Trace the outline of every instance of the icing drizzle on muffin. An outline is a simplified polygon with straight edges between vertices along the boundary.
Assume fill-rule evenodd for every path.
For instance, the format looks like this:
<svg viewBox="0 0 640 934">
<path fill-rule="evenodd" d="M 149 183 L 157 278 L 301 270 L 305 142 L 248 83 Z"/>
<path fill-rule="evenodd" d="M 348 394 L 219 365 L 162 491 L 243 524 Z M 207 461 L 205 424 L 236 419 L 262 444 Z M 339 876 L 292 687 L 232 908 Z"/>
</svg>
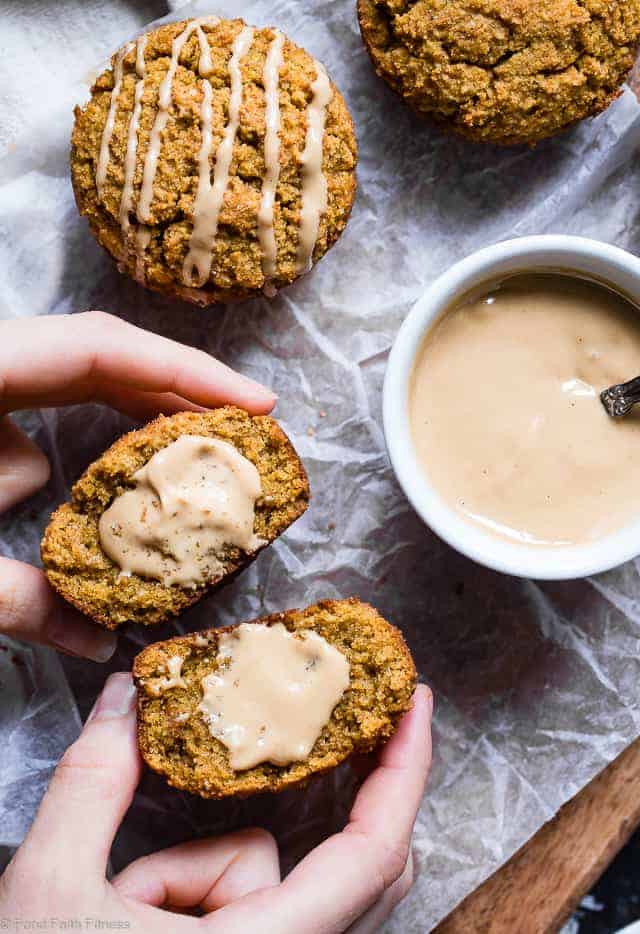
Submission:
<svg viewBox="0 0 640 934">
<path fill-rule="evenodd" d="M 124 58 L 133 47 L 133 43 L 128 43 L 117 53 L 114 68 L 114 85 L 111 95 L 110 104 L 101 140 L 95 176 L 96 188 L 99 198 L 102 198 L 104 185 L 105 184 L 110 152 L 110 143 L 114 128 L 117 109 L 117 102 L 122 87 Z"/>
<path fill-rule="evenodd" d="M 258 232 L 262 253 L 262 268 L 268 283 L 276 273 L 277 248 L 274 227 L 274 202 L 280 171 L 280 142 L 279 138 L 280 120 L 279 91 L 279 73 L 282 62 L 282 53 L 284 42 L 284 34 L 277 32 L 270 45 L 266 57 L 263 75 L 263 82 L 265 93 L 265 118 L 266 128 L 264 145 L 265 174 L 263 179 L 260 208 L 258 214 Z"/>
<path fill-rule="evenodd" d="M 200 287 L 209 279 L 213 256 L 213 246 L 217 232 L 219 216 L 224 196 L 228 186 L 230 165 L 239 122 L 242 99 L 242 80 L 240 65 L 252 42 L 254 29 L 245 26 L 235 39 L 229 66 L 231 86 L 228 121 L 221 141 L 216 150 L 213 185 L 209 160 L 212 138 L 211 84 L 207 81 L 203 81 L 203 104 L 201 112 L 202 141 L 199 159 L 199 169 L 198 186 L 194 206 L 194 222 L 187 255 L 183 267 L 183 280 L 186 285 Z M 193 276 L 194 266 L 197 271 L 197 278 Z"/>
<path fill-rule="evenodd" d="M 134 179 L 137 161 L 138 137 L 146 73 L 145 55 L 146 35 L 117 52 L 114 64 L 114 84 L 101 141 L 95 176 L 98 198 L 102 199 L 110 155 L 110 147 L 123 80 L 124 58 L 136 47 L 134 104 L 128 126 L 123 185 L 118 217 L 123 239 L 123 261 L 133 251 L 136 257 L 136 279 L 144 284 L 144 258 L 152 236 L 149 226 L 157 166 L 172 101 L 173 82 L 183 47 L 192 34 L 196 34 L 200 49 L 198 68 L 203 94 L 200 109 L 201 144 L 198 154 L 198 181 L 193 207 L 193 225 L 182 269 L 182 281 L 188 289 L 203 287 L 209 279 L 213 262 L 219 219 L 230 176 L 230 169 L 243 100 L 241 64 L 251 47 L 255 31 L 253 27 L 243 26 L 234 41 L 228 67 L 230 78 L 230 94 L 227 123 L 213 158 L 213 89 L 208 77 L 212 71 L 211 50 L 203 25 L 213 26 L 221 21 L 216 17 L 207 16 L 191 20 L 172 42 L 169 67 L 160 85 L 156 111 L 142 168 L 142 180 L 133 224 Z M 304 150 L 300 157 L 300 215 L 296 265 L 298 275 L 311 269 L 322 216 L 327 209 L 327 182 L 323 168 L 323 150 L 326 115 L 333 93 L 330 80 L 323 66 L 313 59 L 316 72 L 306 110 L 307 125 Z M 272 279 L 277 275 L 277 246 L 274 221 L 274 209 L 280 172 L 280 122 L 279 75 L 283 60 L 284 35 L 274 29 L 274 37 L 269 45 L 263 71 L 265 103 L 264 173 L 257 219 L 257 234 L 261 252 L 266 292 L 273 292 Z"/>
<path fill-rule="evenodd" d="M 324 67 L 316 61 L 316 78 L 312 86 L 313 96 L 307 111 L 307 129 L 305 150 L 302 155 L 302 201 L 300 231 L 297 255 L 297 270 L 299 274 L 310 270 L 312 265 L 312 257 L 319 230 L 320 217 L 327 207 L 327 183 L 322 168 L 324 130 L 326 118 L 326 110 L 332 95 L 330 82 Z"/>
<path fill-rule="evenodd" d="M 127 146 L 124 167 L 124 181 L 119 211 L 119 218 L 124 246 L 125 256 L 130 251 L 130 232 L 131 224 L 130 215 L 132 210 L 134 177 L 136 165 L 139 121 L 142 107 L 142 97 L 144 90 L 144 81 L 146 74 L 146 65 L 144 57 L 144 52 L 146 44 L 146 36 L 142 35 L 137 41 L 136 48 L 136 71 L 137 79 L 134 92 L 134 106 L 128 128 L 127 139 Z M 144 283 L 144 272 L 143 255 L 150 238 L 150 233 L 145 226 L 136 226 L 133 236 L 136 256 L 136 278 Z"/>
</svg>

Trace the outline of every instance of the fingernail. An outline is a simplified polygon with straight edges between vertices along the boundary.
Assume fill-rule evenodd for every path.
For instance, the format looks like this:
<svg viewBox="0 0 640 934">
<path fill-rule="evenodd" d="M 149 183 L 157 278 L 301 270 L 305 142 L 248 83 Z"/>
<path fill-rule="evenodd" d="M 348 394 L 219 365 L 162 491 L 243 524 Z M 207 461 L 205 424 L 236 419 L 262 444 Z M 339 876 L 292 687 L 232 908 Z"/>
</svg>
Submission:
<svg viewBox="0 0 640 934">
<path fill-rule="evenodd" d="M 271 389 L 260 383 L 246 376 L 242 376 L 242 378 L 248 388 L 250 388 L 274 402 L 277 401 L 278 397 Z"/>
<path fill-rule="evenodd" d="M 125 672 L 111 674 L 102 692 L 88 717 L 87 722 L 97 721 L 122 717 L 130 713 L 135 706 L 136 690 L 131 675 Z"/>
<path fill-rule="evenodd" d="M 49 622 L 47 629 L 47 635 L 53 646 L 64 653 L 102 663 L 108 661 L 114 654 L 117 644 L 117 637 L 115 633 L 97 626 L 81 617 L 77 618 L 70 613 L 64 611 Z"/>
<path fill-rule="evenodd" d="M 429 693 L 427 700 L 429 711 L 433 717 L 435 705 L 435 697 L 433 693 L 430 689 L 427 689 Z"/>
<path fill-rule="evenodd" d="M 424 696 L 428 711 L 430 716 L 434 715 L 433 714 L 434 708 L 434 696 L 432 691 L 427 685 L 423 684 L 419 684 L 416 689 L 420 691 Z"/>
</svg>

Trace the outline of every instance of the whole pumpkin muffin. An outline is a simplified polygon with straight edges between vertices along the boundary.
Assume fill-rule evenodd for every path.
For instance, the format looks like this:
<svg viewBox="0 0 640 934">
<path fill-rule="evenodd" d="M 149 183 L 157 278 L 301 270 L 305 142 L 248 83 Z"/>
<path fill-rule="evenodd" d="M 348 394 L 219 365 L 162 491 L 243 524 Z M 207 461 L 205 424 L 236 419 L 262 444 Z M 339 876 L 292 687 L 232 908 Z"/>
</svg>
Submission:
<svg viewBox="0 0 640 934">
<path fill-rule="evenodd" d="M 634 62 L 640 34 L 640 0 L 357 0 L 361 32 L 377 73 L 418 113 L 469 139 L 497 144 L 533 144 L 582 119 L 604 110 L 617 95 Z"/>
<path fill-rule="evenodd" d="M 72 182 L 77 203 L 99 243 L 117 260 L 119 268 L 149 288 L 202 305 L 248 298 L 263 292 L 271 296 L 311 268 L 335 242 L 347 223 L 356 190 L 357 149 L 352 121 L 345 102 L 321 64 L 275 29 L 249 27 L 241 19 L 225 20 L 212 16 L 164 25 L 127 44 L 112 57 L 111 67 L 96 78 L 86 107 L 76 108 L 71 151 Z"/>
</svg>

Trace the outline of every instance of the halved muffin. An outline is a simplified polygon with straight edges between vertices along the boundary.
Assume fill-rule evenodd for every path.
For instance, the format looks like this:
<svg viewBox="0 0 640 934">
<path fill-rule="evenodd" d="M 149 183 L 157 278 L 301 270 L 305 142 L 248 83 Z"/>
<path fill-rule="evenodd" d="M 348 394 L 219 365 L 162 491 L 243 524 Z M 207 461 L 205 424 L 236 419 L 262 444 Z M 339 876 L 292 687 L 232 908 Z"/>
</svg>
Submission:
<svg viewBox="0 0 640 934">
<path fill-rule="evenodd" d="M 60 595 L 98 623 L 112 629 L 130 621 L 154 625 L 175 616 L 248 565 L 262 549 L 286 530 L 308 507 L 309 487 L 305 470 L 290 441 L 274 419 L 268 416 L 252 416 L 240 409 L 228 406 L 200 413 L 186 412 L 158 419 L 122 437 L 85 471 L 72 490 L 71 501 L 60 506 L 53 515 L 41 545 L 42 562 L 49 582 Z M 100 527 L 101 519 L 118 498 L 139 488 L 141 472 L 157 454 L 184 437 L 216 441 L 230 447 L 249 469 L 255 469 L 259 488 L 255 498 L 251 546 L 248 551 L 227 541 L 203 568 L 204 579 L 190 579 L 183 584 L 165 582 L 182 578 L 160 574 L 158 579 L 134 572 L 122 557 L 114 559 L 105 552 L 105 529 Z M 161 540 L 152 529 L 142 546 L 161 556 L 174 567 L 178 566 L 176 547 Z"/>
</svg>

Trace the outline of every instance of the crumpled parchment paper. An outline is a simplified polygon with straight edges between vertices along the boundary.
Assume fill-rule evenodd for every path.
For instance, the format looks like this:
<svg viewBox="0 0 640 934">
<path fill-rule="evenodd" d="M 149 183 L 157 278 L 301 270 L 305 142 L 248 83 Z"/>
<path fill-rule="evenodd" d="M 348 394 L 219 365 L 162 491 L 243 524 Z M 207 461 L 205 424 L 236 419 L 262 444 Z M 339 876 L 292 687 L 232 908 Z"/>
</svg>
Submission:
<svg viewBox="0 0 640 934">
<path fill-rule="evenodd" d="M 309 471 L 314 500 L 307 514 L 231 586 L 168 627 L 124 632 L 110 670 L 129 668 L 132 657 L 147 641 L 333 597 L 359 594 L 404 630 L 424 679 L 436 690 L 435 757 L 430 784 L 415 828 L 416 883 L 387 926 L 390 932 L 426 932 L 640 733 L 639 681 L 640 587 L 637 562 L 584 582 L 539 584 L 505 577 L 474 565 L 445 546 L 415 517 L 394 480 L 384 448 L 379 410 L 386 355 L 407 309 L 439 273 L 473 249 L 510 236 L 547 232 L 568 232 L 597 237 L 637 251 L 640 162 L 632 157 L 640 141 L 640 109 L 630 90 L 602 116 L 532 150 L 481 148 L 449 137 L 415 119 L 374 75 L 358 35 L 354 0 L 189 3 L 179 13 L 241 14 L 252 24 L 276 24 L 326 64 L 354 114 L 360 146 L 359 193 L 351 221 L 341 241 L 308 277 L 273 300 L 205 311 L 163 300 L 121 277 L 90 236 L 72 201 L 67 164 L 72 102 L 83 97 L 91 68 L 162 10 L 159 4 L 116 2 L 39 6 L 24 30 L 25 11 L 3 18 L 2 100 L 0 104 L 0 231 L 1 313 L 3 317 L 68 312 L 98 306 L 158 332 L 201 347 L 278 390 L 277 416 L 293 439 Z M 24 834 L 54 762 L 80 727 L 76 705 L 84 717 L 107 675 L 106 668 L 7 643 L 0 645 L 1 692 L 0 844 L 15 845 Z M 206 803 L 167 789 L 157 776 L 146 775 L 113 849 L 114 866 L 173 842 L 258 822 L 277 834 L 286 868 L 345 820 L 356 782 L 346 766 L 300 791 L 237 803 Z M 39 539 L 50 512 L 85 466 L 129 425 L 124 418 L 102 407 L 24 414 L 20 419 L 51 457 L 54 475 L 47 489 L 1 520 L 1 552 L 37 563 Z"/>
</svg>

